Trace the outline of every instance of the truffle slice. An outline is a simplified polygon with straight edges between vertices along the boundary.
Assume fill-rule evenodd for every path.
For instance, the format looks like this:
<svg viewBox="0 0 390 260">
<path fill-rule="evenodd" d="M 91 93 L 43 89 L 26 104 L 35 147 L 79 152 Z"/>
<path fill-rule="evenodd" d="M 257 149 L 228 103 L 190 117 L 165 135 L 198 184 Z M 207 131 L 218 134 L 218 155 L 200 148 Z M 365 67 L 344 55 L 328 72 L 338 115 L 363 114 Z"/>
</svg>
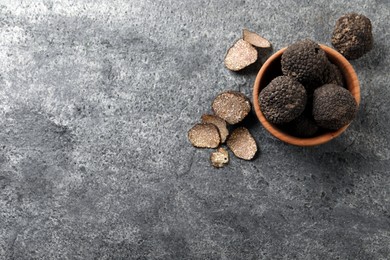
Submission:
<svg viewBox="0 0 390 260">
<path fill-rule="evenodd" d="M 256 143 L 254 139 L 246 127 L 240 127 L 236 129 L 235 129 L 228 138 L 227 141 L 227 146 L 229 147 L 236 157 L 241 158 L 239 159 L 249 160 L 253 159 L 257 151 L 257 147 Z"/>
<path fill-rule="evenodd" d="M 330 63 L 330 64 L 327 70 L 323 71 L 325 72 L 325 76 L 324 74 L 326 84 L 333 84 L 338 85 L 343 87 L 344 85 L 344 80 L 343 75 L 339 68 L 335 65 Z"/>
<path fill-rule="evenodd" d="M 290 122 L 299 116 L 304 110 L 306 105 L 307 99 L 306 91 L 303 85 L 297 81 L 290 77 L 286 76 L 279 76 L 274 79 L 261 91 L 259 96 L 259 100 L 261 111 L 269 122 L 276 124 L 281 124 Z"/>
<path fill-rule="evenodd" d="M 330 64 L 325 53 L 315 41 L 307 39 L 295 43 L 291 45 L 286 49 L 282 55 L 281 61 L 282 71 L 284 75 L 289 76 L 294 78 L 300 82 L 304 85 L 308 85 L 312 86 L 324 84 L 323 73 L 324 69 Z"/>
<path fill-rule="evenodd" d="M 246 96 L 239 92 L 235 91 L 227 91 L 219 94 L 214 100 L 212 104 L 212 108 L 215 114 L 226 121 L 228 123 L 232 125 L 241 122 L 249 113 L 251 109 L 251 105 L 249 100 Z"/>
<path fill-rule="evenodd" d="M 221 139 L 221 143 L 223 143 L 225 142 L 228 135 L 229 135 L 229 130 L 228 132 L 226 121 L 217 116 L 204 114 L 201 118 L 203 123 L 209 123 L 214 124 L 218 128 L 220 135 Z"/>
<path fill-rule="evenodd" d="M 372 28 L 371 22 L 366 16 L 359 14 L 355 13 L 351 13 L 342 16 L 337 20 L 335 28 L 333 32 L 331 41 L 334 47 L 346 58 L 351 60 L 359 58 L 372 49 L 373 45 L 373 41 Z"/>
<path fill-rule="evenodd" d="M 322 127 L 327 129 L 336 130 L 350 123 L 353 119 L 357 111 L 357 105 L 355 100 L 351 93 L 346 89 L 336 85 L 332 84 L 327 84 L 315 90 L 313 97 L 313 113 L 314 119 L 318 125 Z"/>
<path fill-rule="evenodd" d="M 244 39 L 239 39 L 227 52 L 224 62 L 226 67 L 230 70 L 234 71 L 238 71 L 252 64 L 257 60 L 258 56 L 257 50 L 249 43 L 243 40 Z"/>
<path fill-rule="evenodd" d="M 256 33 L 250 31 L 246 29 L 243 29 L 243 40 L 247 42 L 256 47 L 261 48 L 269 48 L 271 47 L 271 43 L 266 39 L 262 37 Z"/>
<path fill-rule="evenodd" d="M 215 148 L 219 146 L 220 142 L 220 137 L 218 129 L 214 124 L 208 123 L 201 123 L 194 125 L 188 132 L 188 138 L 191 143 L 194 147 L 203 148 Z"/>
<path fill-rule="evenodd" d="M 288 129 L 294 136 L 303 137 L 311 137 L 315 135 L 319 129 L 319 128 L 315 121 L 309 117 L 303 114 L 302 114 L 287 125 Z"/>
<path fill-rule="evenodd" d="M 215 168 L 220 168 L 226 165 L 229 161 L 229 155 L 227 150 L 221 147 L 215 151 L 211 153 L 210 159 L 212 166 L 217 167 Z"/>
</svg>

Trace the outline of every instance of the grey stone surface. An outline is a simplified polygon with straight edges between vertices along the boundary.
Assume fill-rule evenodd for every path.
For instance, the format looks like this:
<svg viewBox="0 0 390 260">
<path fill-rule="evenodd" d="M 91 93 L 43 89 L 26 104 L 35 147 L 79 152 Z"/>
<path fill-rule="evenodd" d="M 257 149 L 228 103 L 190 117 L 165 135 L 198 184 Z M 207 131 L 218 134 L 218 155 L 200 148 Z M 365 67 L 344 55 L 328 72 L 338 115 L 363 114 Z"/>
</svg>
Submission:
<svg viewBox="0 0 390 260">
<path fill-rule="evenodd" d="M 390 5 L 388 0 L 367 1 L 325 0 L 318 1 L 244 0 L 179 1 L 123 0 L 108 1 L 38 0 L 30 1 L 0 0 L 0 259 L 390 259 L 390 126 L 389 49 Z M 246 121 L 262 150 L 254 161 L 247 162 L 232 157 L 229 166 L 219 170 L 211 168 L 208 159 L 211 150 L 199 150 L 192 147 L 186 138 L 187 130 L 206 112 L 210 112 L 210 102 L 220 91 L 231 89 L 238 90 L 250 96 L 256 72 L 232 73 L 223 68 L 223 58 L 227 49 L 240 36 L 243 26 L 256 31 L 273 42 L 274 51 L 306 36 L 329 45 L 332 28 L 337 18 L 348 11 L 362 12 L 372 19 L 375 45 L 371 52 L 353 63 L 361 82 L 362 102 L 358 116 L 345 134 L 330 143 L 314 148 L 302 148 L 286 145 L 271 137 L 253 118 Z"/>
</svg>

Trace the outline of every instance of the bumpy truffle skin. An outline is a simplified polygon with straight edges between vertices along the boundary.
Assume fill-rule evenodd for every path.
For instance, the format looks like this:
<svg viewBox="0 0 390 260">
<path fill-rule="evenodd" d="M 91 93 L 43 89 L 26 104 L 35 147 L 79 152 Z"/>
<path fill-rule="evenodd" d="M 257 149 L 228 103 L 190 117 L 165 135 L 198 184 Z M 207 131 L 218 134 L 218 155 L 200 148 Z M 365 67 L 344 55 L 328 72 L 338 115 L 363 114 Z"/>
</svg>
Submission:
<svg viewBox="0 0 390 260">
<path fill-rule="evenodd" d="M 300 115 L 304 111 L 307 99 L 306 91 L 303 85 L 297 81 L 290 77 L 286 76 L 279 76 L 274 79 L 260 92 L 259 99 L 261 110 L 264 115 L 270 123 L 279 124 L 288 123 Z"/>
<path fill-rule="evenodd" d="M 344 85 L 344 80 L 343 75 L 339 68 L 335 65 L 334 64 L 330 64 L 327 70 L 324 71 L 324 76 L 326 84 L 333 84 L 338 85 L 343 87 Z"/>
<path fill-rule="evenodd" d="M 312 86 L 316 85 L 320 85 L 324 83 L 323 74 L 324 69 L 330 64 L 325 53 L 315 41 L 307 39 L 295 43 L 291 45 L 286 49 L 282 55 L 281 61 L 282 71 L 284 75 L 292 77 L 296 79 L 303 84 Z"/>
<path fill-rule="evenodd" d="M 357 109 L 357 105 L 355 100 L 351 94 L 348 90 L 337 85 L 331 84 L 327 84 L 315 90 L 313 97 L 313 115 L 314 119 L 318 125 L 322 127 L 327 129 L 336 130 L 348 124 L 352 121 L 355 116 Z"/>
<path fill-rule="evenodd" d="M 359 14 L 355 13 L 351 13 L 343 16 L 339 18 L 334 29 L 332 37 L 332 43 L 335 48 L 345 57 L 350 60 L 359 58 L 372 49 L 373 45 L 373 41 L 372 28 L 371 22 L 366 16 Z"/>
<path fill-rule="evenodd" d="M 310 137 L 314 136 L 317 132 L 319 128 L 315 121 L 309 117 L 303 114 L 300 115 L 300 116 L 295 119 L 292 122 L 291 121 L 287 127 L 290 132 L 295 136 L 302 137 Z"/>
</svg>

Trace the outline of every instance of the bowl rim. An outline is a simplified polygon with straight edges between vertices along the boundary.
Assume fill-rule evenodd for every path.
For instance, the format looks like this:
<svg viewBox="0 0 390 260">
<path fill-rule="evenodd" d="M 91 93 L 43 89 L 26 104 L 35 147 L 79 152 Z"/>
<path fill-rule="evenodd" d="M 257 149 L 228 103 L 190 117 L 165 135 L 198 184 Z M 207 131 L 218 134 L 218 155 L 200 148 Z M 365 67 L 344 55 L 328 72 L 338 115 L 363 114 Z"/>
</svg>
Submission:
<svg viewBox="0 0 390 260">
<path fill-rule="evenodd" d="M 260 110 L 259 98 L 260 88 L 260 83 L 270 64 L 280 57 L 287 48 L 288 47 L 284 47 L 268 58 L 261 68 L 256 77 L 253 90 L 253 104 L 256 115 L 260 122 L 268 132 L 272 134 L 273 136 L 286 143 L 298 146 L 314 146 L 323 144 L 330 141 L 343 133 L 347 129 L 350 124 L 346 125 L 335 131 L 331 131 L 314 137 L 306 138 L 302 138 L 290 135 L 282 131 L 268 121 Z M 360 88 L 358 78 L 356 73 L 349 61 L 341 54 L 332 48 L 322 44 L 319 44 L 321 48 L 325 51 L 328 57 L 343 72 L 347 87 L 353 96 L 357 104 L 358 108 L 360 104 Z"/>
</svg>

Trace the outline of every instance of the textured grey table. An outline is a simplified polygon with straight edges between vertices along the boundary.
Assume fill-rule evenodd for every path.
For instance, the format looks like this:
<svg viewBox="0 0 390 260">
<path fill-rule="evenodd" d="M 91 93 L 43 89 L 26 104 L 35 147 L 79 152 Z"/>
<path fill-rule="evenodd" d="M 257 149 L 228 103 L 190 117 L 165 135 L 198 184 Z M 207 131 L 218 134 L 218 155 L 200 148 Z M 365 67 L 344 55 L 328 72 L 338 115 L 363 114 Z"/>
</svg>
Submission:
<svg viewBox="0 0 390 260">
<path fill-rule="evenodd" d="M 0 259 L 365 259 L 390 259 L 390 124 L 389 51 L 390 4 L 388 0 L 368 1 L 282 1 L 278 0 L 248 1 L 179 1 L 124 0 L 110 1 L 30 1 L 0 0 Z M 246 120 L 262 151 L 251 163 L 233 157 L 229 166 L 219 170 L 210 167 L 208 159 L 210 150 L 197 150 L 190 145 L 186 136 L 187 130 L 206 112 L 210 112 L 210 103 L 217 93 L 232 88 L 251 96 L 256 70 L 238 74 L 230 72 L 223 67 L 223 58 L 227 49 L 240 36 L 243 26 L 259 32 L 270 40 L 277 50 L 299 39 L 308 37 L 329 45 L 331 32 L 337 17 L 352 10 L 366 14 L 372 21 L 375 38 L 375 48 L 366 56 L 353 62 L 361 83 L 362 103 L 358 116 L 346 133 L 330 143 L 314 148 L 302 148 L 286 145 L 270 136 L 253 118 Z"/>
</svg>

